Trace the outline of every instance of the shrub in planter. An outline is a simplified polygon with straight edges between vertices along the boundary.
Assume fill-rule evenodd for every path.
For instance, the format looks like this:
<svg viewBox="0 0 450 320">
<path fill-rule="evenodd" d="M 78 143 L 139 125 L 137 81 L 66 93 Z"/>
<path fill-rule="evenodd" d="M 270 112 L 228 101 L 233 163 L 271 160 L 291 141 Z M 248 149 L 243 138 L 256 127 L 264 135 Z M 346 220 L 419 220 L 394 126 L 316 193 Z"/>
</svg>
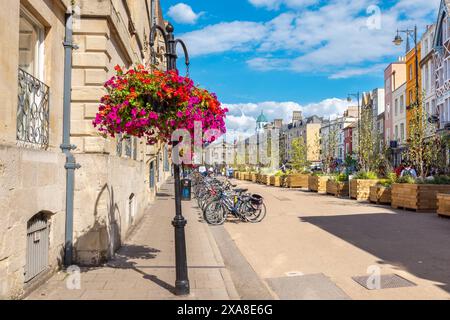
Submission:
<svg viewBox="0 0 450 320">
<path fill-rule="evenodd" d="M 393 184 L 392 189 L 392 207 L 399 208 L 412 209 L 418 211 L 429 211 L 433 212 L 437 210 L 437 205 L 438 201 L 437 196 L 438 193 L 450 193 L 450 181 L 449 177 L 443 176 L 427 179 L 419 179 L 415 180 L 410 177 L 399 178 L 398 183 Z"/>
<path fill-rule="evenodd" d="M 327 181 L 331 178 L 329 177 L 331 176 L 320 173 L 315 173 L 308 177 L 308 187 L 309 191 L 320 193 L 326 193 Z"/>
<path fill-rule="evenodd" d="M 340 174 L 336 176 L 331 176 L 327 183 L 326 193 L 330 194 L 334 195 L 338 197 L 348 197 L 349 195 L 349 188 L 348 175 L 344 174 Z"/>
<path fill-rule="evenodd" d="M 373 186 L 370 187 L 370 191 L 369 200 L 374 203 L 381 204 L 391 204 L 392 194 L 391 188 L 390 184 L 389 186 L 383 183 L 385 182 L 380 181 L 377 185 Z"/>
<path fill-rule="evenodd" d="M 374 203 L 383 204 L 391 204 L 392 200 L 392 184 L 396 182 L 397 180 L 397 175 L 394 173 L 389 173 L 388 178 L 382 179 L 380 179 L 376 186 L 372 186 L 370 189 L 370 201 Z"/>
<path fill-rule="evenodd" d="M 305 173 L 297 173 L 291 174 L 286 176 L 286 181 L 287 187 L 292 188 L 308 188 L 308 183 L 310 174 L 307 172 L 303 172 Z"/>
<path fill-rule="evenodd" d="M 270 179 L 270 183 L 272 186 L 279 187 L 283 186 L 284 181 L 285 177 L 285 173 L 282 173 L 284 172 L 280 170 L 275 173 L 275 175 L 271 176 Z"/>
<path fill-rule="evenodd" d="M 350 182 L 350 198 L 358 200 L 369 200 L 370 196 L 370 188 L 377 185 L 379 181 L 376 173 L 370 172 L 361 172 L 356 174 Z"/>
</svg>

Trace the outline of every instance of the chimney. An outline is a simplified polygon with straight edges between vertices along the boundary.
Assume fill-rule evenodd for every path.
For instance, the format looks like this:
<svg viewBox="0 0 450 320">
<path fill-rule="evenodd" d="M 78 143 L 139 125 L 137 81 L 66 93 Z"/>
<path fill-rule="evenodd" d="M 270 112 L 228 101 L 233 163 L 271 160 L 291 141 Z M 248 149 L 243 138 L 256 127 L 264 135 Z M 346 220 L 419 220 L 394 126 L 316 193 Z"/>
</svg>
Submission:
<svg viewBox="0 0 450 320">
<path fill-rule="evenodd" d="M 283 125 L 283 120 L 281 119 L 275 119 L 274 121 L 274 125 L 275 129 L 281 129 Z"/>
<path fill-rule="evenodd" d="M 302 119 L 302 112 L 300 111 L 294 111 L 293 114 L 293 122 L 297 121 L 301 121 Z"/>
</svg>

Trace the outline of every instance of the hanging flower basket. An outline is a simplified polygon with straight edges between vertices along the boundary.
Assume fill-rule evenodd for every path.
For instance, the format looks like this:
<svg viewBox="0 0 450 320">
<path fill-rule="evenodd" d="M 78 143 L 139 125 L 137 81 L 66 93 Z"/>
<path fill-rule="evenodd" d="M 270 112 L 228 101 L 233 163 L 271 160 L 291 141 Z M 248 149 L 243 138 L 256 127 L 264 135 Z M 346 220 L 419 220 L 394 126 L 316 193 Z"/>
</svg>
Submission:
<svg viewBox="0 0 450 320">
<path fill-rule="evenodd" d="M 200 122 L 203 132 L 213 129 L 220 134 L 226 133 L 225 118 L 228 110 L 222 107 L 216 95 L 194 85 L 193 81 L 189 78 L 180 76 L 177 71 L 162 72 L 158 70 L 151 72 L 140 65 L 125 72 L 118 65 L 115 69 L 117 74 L 105 83 L 107 93 L 101 100 L 99 110 L 93 123 L 96 128 L 104 135 L 114 137 L 119 134 L 127 136 L 145 137 L 150 145 L 159 141 L 171 143 L 172 133 L 178 129 L 184 129 L 188 131 L 193 139 L 195 122 Z M 217 138 L 217 134 L 201 141 L 211 143 Z"/>
</svg>

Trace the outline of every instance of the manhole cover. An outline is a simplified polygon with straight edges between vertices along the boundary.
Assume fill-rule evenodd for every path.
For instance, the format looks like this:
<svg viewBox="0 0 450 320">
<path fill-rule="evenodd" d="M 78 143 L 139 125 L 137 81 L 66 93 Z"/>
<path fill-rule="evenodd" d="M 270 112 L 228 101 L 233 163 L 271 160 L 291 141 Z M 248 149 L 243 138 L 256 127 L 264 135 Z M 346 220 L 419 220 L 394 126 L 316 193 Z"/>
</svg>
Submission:
<svg viewBox="0 0 450 320">
<path fill-rule="evenodd" d="M 383 289 L 398 288 L 418 286 L 416 284 L 399 276 L 395 274 L 390 274 L 388 275 L 381 275 L 379 281 L 375 277 L 371 276 L 366 276 L 352 277 L 353 280 L 365 288 L 369 290 L 376 290 Z"/>
</svg>

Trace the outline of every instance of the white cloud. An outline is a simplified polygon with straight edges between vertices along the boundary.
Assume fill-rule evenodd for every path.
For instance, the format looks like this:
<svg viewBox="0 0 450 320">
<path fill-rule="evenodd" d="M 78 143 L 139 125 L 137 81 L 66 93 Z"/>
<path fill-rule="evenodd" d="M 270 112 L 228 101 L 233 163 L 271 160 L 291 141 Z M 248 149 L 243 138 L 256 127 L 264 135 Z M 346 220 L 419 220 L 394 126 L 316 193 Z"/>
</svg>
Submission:
<svg viewBox="0 0 450 320">
<path fill-rule="evenodd" d="M 275 70 L 288 70 L 301 73 L 314 73 L 325 74 L 332 78 L 340 78 L 370 74 L 381 64 L 385 63 L 386 58 L 404 54 L 404 47 L 396 47 L 391 42 L 398 28 L 412 27 L 417 24 L 420 32 L 425 30 L 425 26 L 433 22 L 438 10 L 439 0 L 400 0 L 380 12 L 369 10 L 373 4 L 381 1 L 365 0 L 344 0 L 318 1 L 316 6 L 304 7 L 309 1 L 287 0 L 249 0 L 256 6 L 262 6 L 275 9 L 283 4 L 302 9 L 294 9 L 281 13 L 272 20 L 264 22 L 254 22 L 238 21 L 213 25 L 183 35 L 188 41 L 193 55 L 204 55 L 238 50 L 252 52 L 248 57 L 247 63 L 253 69 L 262 71 Z"/>
<path fill-rule="evenodd" d="M 257 103 L 248 103 L 224 104 L 230 111 L 226 120 L 228 132 L 233 136 L 241 134 L 247 136 L 255 132 L 256 120 L 262 110 L 270 122 L 276 119 L 283 119 L 284 123 L 289 123 L 292 118 L 293 111 L 301 111 L 305 117 L 315 115 L 327 118 L 334 118 L 343 114 L 348 106 L 348 102 L 344 100 L 336 98 L 331 98 L 315 103 L 303 105 L 292 101 L 284 102 L 276 102 L 272 101 Z"/>
<path fill-rule="evenodd" d="M 252 68 L 256 70 L 263 71 L 278 70 L 282 70 L 289 69 L 290 61 L 286 59 L 266 58 L 255 58 L 247 61 L 247 64 Z"/>
<path fill-rule="evenodd" d="M 250 3 L 256 7 L 264 7 L 270 10 L 278 10 L 282 4 L 289 8 L 300 8 L 305 7 L 309 5 L 314 4 L 318 2 L 318 0 L 249 0 Z"/>
<path fill-rule="evenodd" d="M 235 50 L 240 51 L 247 51 L 264 38 L 267 29 L 261 24 L 253 22 L 235 21 L 236 22 L 221 23 L 209 26 L 197 31 L 190 32 L 180 36 L 186 43 L 188 45 L 190 54 L 194 56 Z"/>
<path fill-rule="evenodd" d="M 175 22 L 183 24 L 195 24 L 200 17 L 204 13 L 202 12 L 197 14 L 193 10 L 189 5 L 183 3 L 179 3 L 175 5 L 170 7 L 168 12 L 168 16 L 172 18 Z"/>
<path fill-rule="evenodd" d="M 386 64 L 377 64 L 367 67 L 353 68 L 349 68 L 341 70 L 329 76 L 330 79 L 343 79 L 352 77 L 357 76 L 367 75 L 374 74 L 378 74 L 376 75 L 382 74 L 383 70 L 386 68 Z"/>
</svg>

